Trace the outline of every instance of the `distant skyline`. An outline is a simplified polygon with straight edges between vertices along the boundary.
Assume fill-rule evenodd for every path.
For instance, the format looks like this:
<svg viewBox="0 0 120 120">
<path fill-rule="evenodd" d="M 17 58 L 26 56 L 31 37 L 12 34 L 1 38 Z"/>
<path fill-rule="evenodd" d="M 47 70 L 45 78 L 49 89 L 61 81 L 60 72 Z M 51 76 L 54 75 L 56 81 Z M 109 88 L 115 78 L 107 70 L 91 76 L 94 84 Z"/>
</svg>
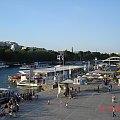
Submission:
<svg viewBox="0 0 120 120">
<path fill-rule="evenodd" d="M 73 46 L 74 51 L 96 51 L 104 53 L 120 53 L 120 46 L 119 48 L 120 42 L 120 0 L 0 0 L 0 41 L 7 41 L 16 42 L 20 45 L 31 47 L 45 48 L 45 49 L 58 51 L 63 50 L 67 50 L 71 51 Z"/>
</svg>

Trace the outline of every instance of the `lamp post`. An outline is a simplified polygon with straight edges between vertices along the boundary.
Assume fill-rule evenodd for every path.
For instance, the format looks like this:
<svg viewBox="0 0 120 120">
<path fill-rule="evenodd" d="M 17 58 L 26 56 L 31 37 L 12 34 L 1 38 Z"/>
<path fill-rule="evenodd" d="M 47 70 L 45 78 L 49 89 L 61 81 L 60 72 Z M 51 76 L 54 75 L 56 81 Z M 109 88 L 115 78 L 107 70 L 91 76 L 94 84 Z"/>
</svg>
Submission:
<svg viewBox="0 0 120 120">
<path fill-rule="evenodd" d="M 54 67 L 54 84 L 56 81 L 56 67 Z"/>
<path fill-rule="evenodd" d="M 64 51 L 62 55 L 63 67 L 63 81 L 64 79 Z"/>
<path fill-rule="evenodd" d="M 30 92 L 30 83 L 32 73 L 33 75 L 33 70 L 34 69 L 30 68 L 29 75 L 29 94 Z M 32 87 L 32 93 L 33 91 L 33 85 Z"/>
<path fill-rule="evenodd" d="M 30 82 L 31 74 L 31 70 L 30 68 L 29 75 L 29 94 L 30 92 Z"/>
<path fill-rule="evenodd" d="M 95 57 L 95 71 L 97 68 L 97 57 Z"/>
<path fill-rule="evenodd" d="M 110 60 L 109 58 L 109 69 L 111 65 Z"/>
<path fill-rule="evenodd" d="M 89 71 L 90 65 L 90 61 L 88 61 L 88 73 Z"/>
<path fill-rule="evenodd" d="M 60 52 L 60 55 L 57 55 L 57 60 L 62 61 L 63 63 L 63 79 L 64 81 L 64 51 Z"/>
<path fill-rule="evenodd" d="M 63 81 L 64 79 L 64 51 L 59 53 L 61 54 L 59 55 L 57 55 L 57 60 L 62 61 L 63 61 Z M 59 76 L 58 74 L 60 73 L 57 73 L 57 78 L 58 76 L 57 80 L 58 84 L 58 89 L 57 98 L 58 96 L 59 95 L 61 90 L 59 82 L 58 78 L 59 79 L 58 75 Z"/>
</svg>

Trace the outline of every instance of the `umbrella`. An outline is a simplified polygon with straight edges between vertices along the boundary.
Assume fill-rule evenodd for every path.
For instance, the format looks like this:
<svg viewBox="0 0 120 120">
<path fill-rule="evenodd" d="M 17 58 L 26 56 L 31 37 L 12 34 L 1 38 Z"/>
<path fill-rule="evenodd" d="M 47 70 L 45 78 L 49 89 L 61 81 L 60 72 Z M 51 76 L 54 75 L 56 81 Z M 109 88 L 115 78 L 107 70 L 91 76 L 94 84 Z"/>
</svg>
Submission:
<svg viewBox="0 0 120 120">
<path fill-rule="evenodd" d="M 86 75 L 90 75 L 90 73 L 86 73 Z"/>
<path fill-rule="evenodd" d="M 66 80 L 61 82 L 61 83 L 66 84 L 73 84 L 73 80 L 68 79 Z"/>
<path fill-rule="evenodd" d="M 88 79 L 93 79 L 95 77 L 89 76 Z"/>
<path fill-rule="evenodd" d="M 117 77 L 119 80 L 120 76 L 120 75 L 115 77 Z"/>
<path fill-rule="evenodd" d="M 97 73 L 93 73 L 93 75 L 97 75 Z"/>
<path fill-rule="evenodd" d="M 98 79 L 103 79 L 103 76 L 99 76 Z"/>
<path fill-rule="evenodd" d="M 82 78 L 86 78 L 88 76 L 84 75 L 83 74 Z"/>
<path fill-rule="evenodd" d="M 97 75 L 100 76 L 102 74 L 98 73 Z"/>
<path fill-rule="evenodd" d="M 118 72 L 119 73 L 120 73 L 120 69 L 116 71 Z"/>
</svg>

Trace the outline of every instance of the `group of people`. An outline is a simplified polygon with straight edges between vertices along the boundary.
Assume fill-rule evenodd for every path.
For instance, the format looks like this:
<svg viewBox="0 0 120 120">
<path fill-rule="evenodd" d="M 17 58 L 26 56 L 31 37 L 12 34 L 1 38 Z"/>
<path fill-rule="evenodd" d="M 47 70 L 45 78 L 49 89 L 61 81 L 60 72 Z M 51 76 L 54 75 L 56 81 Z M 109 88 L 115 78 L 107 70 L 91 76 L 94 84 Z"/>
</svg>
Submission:
<svg viewBox="0 0 120 120">
<path fill-rule="evenodd" d="M 1 107 L 1 112 L 0 116 L 4 116 L 8 113 L 10 116 L 11 118 L 12 115 L 16 116 L 16 113 L 19 109 L 19 104 L 20 100 L 19 96 L 18 96 L 14 94 L 12 94 L 9 101 L 7 101 L 9 102 L 3 105 L 5 106 Z"/>
<path fill-rule="evenodd" d="M 78 94 L 76 93 L 80 93 L 80 87 L 76 88 L 71 87 L 69 88 L 67 87 L 65 92 L 64 93 L 64 94 L 67 98 L 69 95 L 69 98 L 72 98 Z"/>
<path fill-rule="evenodd" d="M 9 114 L 10 117 L 15 116 L 16 116 L 16 112 L 20 111 L 19 110 L 19 103 L 25 101 L 29 101 L 34 99 L 38 99 L 38 95 L 34 95 L 36 94 L 33 92 L 29 92 L 21 94 L 15 93 L 17 94 L 11 94 L 11 96 L 8 102 L 9 103 L 4 104 L 2 108 L 1 106 L 0 116 L 6 116 L 4 115 Z"/>
</svg>

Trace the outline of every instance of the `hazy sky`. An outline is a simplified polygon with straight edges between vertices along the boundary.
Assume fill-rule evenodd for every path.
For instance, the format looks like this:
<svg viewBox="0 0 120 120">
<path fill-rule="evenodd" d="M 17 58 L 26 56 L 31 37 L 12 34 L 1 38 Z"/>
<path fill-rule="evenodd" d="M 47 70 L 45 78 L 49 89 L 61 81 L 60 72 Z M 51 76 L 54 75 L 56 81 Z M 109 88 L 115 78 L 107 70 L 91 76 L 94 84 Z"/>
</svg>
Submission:
<svg viewBox="0 0 120 120">
<path fill-rule="evenodd" d="M 54 50 L 69 50 L 73 47 L 75 52 L 79 50 L 85 51 L 90 50 L 90 51 L 111 52 L 120 52 L 120 0 L 0 0 L 0 41 L 11 41 L 16 42 L 21 45 L 33 47 L 37 47 L 49 49 Z"/>
</svg>

